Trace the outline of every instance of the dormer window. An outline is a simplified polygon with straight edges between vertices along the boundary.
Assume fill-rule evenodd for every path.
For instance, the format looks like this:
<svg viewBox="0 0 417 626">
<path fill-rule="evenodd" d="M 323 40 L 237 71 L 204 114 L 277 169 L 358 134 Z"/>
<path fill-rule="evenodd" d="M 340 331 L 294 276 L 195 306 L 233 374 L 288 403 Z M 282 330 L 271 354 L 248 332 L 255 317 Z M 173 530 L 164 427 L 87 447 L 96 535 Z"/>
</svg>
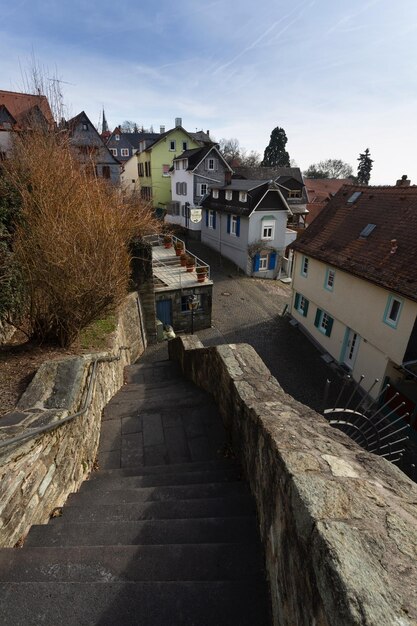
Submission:
<svg viewBox="0 0 417 626">
<path fill-rule="evenodd" d="M 240 191 L 239 194 L 239 201 L 242 202 L 246 202 L 247 200 L 247 193 L 243 191 Z"/>
<path fill-rule="evenodd" d="M 218 189 L 214 189 L 212 195 L 213 199 L 218 199 L 219 197 L 219 191 Z"/>
<path fill-rule="evenodd" d="M 301 191 L 299 190 L 289 190 L 288 195 L 288 197 L 289 199 L 294 198 L 301 198 Z"/>
<path fill-rule="evenodd" d="M 225 193 L 225 199 L 228 200 L 232 200 L 232 190 L 226 190 Z"/>
<path fill-rule="evenodd" d="M 180 165 L 179 161 L 175 161 L 175 170 L 179 170 L 180 169 Z"/>
<path fill-rule="evenodd" d="M 182 169 L 185 169 L 183 170 L 187 169 L 188 162 L 187 159 L 183 159 L 182 162 Z"/>
</svg>

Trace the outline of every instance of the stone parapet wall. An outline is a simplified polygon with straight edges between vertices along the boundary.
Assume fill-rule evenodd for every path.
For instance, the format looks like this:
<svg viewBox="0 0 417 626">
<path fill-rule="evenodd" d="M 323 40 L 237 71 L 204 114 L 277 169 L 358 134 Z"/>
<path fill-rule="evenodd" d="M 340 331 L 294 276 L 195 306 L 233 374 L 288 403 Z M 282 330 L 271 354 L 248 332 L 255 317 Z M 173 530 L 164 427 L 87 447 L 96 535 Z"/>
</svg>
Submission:
<svg viewBox="0 0 417 626">
<path fill-rule="evenodd" d="M 274 622 L 275 626 L 350 626 L 362 624 L 368 626 L 409 626 L 417 624 L 417 597 L 415 591 L 417 576 L 417 486 L 392 464 L 363 450 L 342 433 L 333 429 L 324 418 L 286 394 L 253 349 L 247 345 L 226 345 L 204 348 L 196 337 L 184 336 L 169 342 L 170 359 L 178 361 L 187 377 L 212 394 L 221 411 L 235 451 L 239 458 L 255 496 L 271 591 Z"/>
<path fill-rule="evenodd" d="M 91 398 L 84 413 L 51 431 L 40 434 L 12 445 L 0 448 L 0 546 L 13 546 L 29 529 L 32 524 L 45 523 L 53 510 L 63 504 L 70 493 L 76 491 L 93 467 L 99 442 L 102 409 L 122 385 L 124 366 L 136 360 L 143 353 L 147 342 L 141 331 L 140 304 L 137 294 L 130 294 L 120 309 L 112 348 L 110 353 L 92 354 L 46 362 L 39 369 L 14 411 L 0 418 L 0 442 L 31 432 L 40 427 L 52 425 L 82 409 L 88 399 L 88 390 L 93 368 L 92 364 L 97 357 L 104 359 L 121 358 L 97 363 Z"/>
</svg>

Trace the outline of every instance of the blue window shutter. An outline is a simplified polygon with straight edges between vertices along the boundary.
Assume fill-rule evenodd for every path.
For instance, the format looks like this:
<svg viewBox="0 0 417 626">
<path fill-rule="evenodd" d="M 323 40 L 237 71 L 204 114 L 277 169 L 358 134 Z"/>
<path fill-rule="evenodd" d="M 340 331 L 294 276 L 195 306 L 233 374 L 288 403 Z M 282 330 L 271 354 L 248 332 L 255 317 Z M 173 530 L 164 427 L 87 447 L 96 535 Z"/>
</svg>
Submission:
<svg viewBox="0 0 417 626">
<path fill-rule="evenodd" d="M 276 252 L 271 252 L 270 254 L 269 261 L 269 265 L 268 269 L 270 270 L 274 270 L 275 269 L 276 261 Z"/>
<path fill-rule="evenodd" d="M 205 224 L 208 229 L 209 221 L 209 209 L 206 209 L 205 214 Z"/>
<path fill-rule="evenodd" d="M 305 299 L 305 304 L 303 314 L 304 317 L 307 317 L 308 309 L 309 305 L 309 301 Z"/>
<path fill-rule="evenodd" d="M 329 318 L 328 323 L 326 330 L 325 336 L 330 337 L 332 329 L 333 323 L 333 318 Z"/>
<path fill-rule="evenodd" d="M 213 229 L 216 229 L 216 213 L 214 210 L 213 215 Z"/>
<path fill-rule="evenodd" d="M 230 234 L 231 228 L 231 216 L 229 213 L 227 216 L 227 233 Z"/>
<path fill-rule="evenodd" d="M 301 294 L 297 293 L 295 295 L 294 307 L 298 310 L 299 306 L 300 299 L 300 295 Z"/>
<path fill-rule="evenodd" d="M 319 309 L 317 309 L 315 318 L 314 325 L 317 327 L 319 327 L 320 319 L 321 319 L 322 311 Z"/>
<path fill-rule="evenodd" d="M 260 254 L 256 254 L 254 258 L 253 259 L 253 271 L 255 272 L 259 271 L 260 263 Z"/>
<path fill-rule="evenodd" d="M 240 218 L 238 215 L 236 223 L 236 236 L 239 237 L 240 235 Z"/>
</svg>

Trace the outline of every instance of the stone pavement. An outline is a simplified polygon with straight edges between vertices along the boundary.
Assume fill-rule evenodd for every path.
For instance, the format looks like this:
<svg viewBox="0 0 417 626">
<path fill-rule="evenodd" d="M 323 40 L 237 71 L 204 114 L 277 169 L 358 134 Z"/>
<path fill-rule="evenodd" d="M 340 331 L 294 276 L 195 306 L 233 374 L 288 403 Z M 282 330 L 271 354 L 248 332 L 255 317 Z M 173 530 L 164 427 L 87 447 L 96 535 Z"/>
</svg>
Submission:
<svg viewBox="0 0 417 626">
<path fill-rule="evenodd" d="M 320 353 L 298 329 L 290 326 L 288 318 L 280 317 L 290 298 L 291 288 L 278 281 L 248 278 L 232 263 L 201 243 L 190 240 L 186 245 L 191 251 L 210 265 L 212 278 L 214 283 L 213 294 L 212 328 L 197 332 L 197 336 L 206 346 L 224 343 L 247 343 L 253 346 L 285 391 L 301 402 L 321 412 L 326 378 L 336 381 L 331 399 L 340 389 L 339 376 L 322 360 Z M 149 360 L 162 358 L 166 358 L 166 344 L 148 348 L 146 358 Z"/>
</svg>

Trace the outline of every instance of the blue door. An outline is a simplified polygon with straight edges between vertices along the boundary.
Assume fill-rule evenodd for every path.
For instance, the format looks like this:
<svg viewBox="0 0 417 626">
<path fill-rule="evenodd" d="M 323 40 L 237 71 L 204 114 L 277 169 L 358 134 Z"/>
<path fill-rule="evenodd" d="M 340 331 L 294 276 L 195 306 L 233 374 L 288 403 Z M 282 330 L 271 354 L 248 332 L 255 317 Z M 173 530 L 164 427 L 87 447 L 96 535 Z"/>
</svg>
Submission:
<svg viewBox="0 0 417 626">
<path fill-rule="evenodd" d="M 165 300 L 161 300 L 156 302 L 157 317 L 164 325 L 168 325 L 172 326 L 172 304 L 170 299 Z"/>
</svg>

